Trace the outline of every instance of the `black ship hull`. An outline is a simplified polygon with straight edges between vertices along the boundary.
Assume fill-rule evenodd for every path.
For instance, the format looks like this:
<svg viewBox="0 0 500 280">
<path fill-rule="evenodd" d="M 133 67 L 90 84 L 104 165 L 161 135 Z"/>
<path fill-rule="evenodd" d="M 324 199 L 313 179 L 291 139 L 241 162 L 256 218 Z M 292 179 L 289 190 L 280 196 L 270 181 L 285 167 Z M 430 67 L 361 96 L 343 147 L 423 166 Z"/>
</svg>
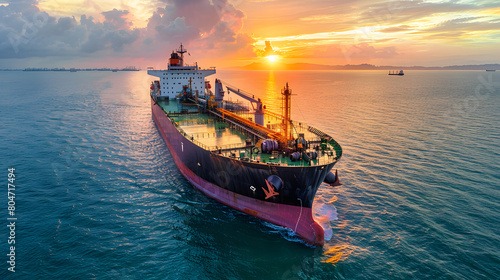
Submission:
<svg viewBox="0 0 500 280">
<path fill-rule="evenodd" d="M 177 128 L 175 123 L 152 98 L 151 101 L 153 118 L 173 157 L 177 166 L 186 179 L 207 195 L 231 207 L 251 215 L 291 229 L 304 239 L 307 243 L 315 245 L 322 245 L 324 241 L 324 232 L 320 225 L 313 220 L 312 213 L 312 206 L 315 195 L 320 185 L 333 167 L 335 162 L 326 165 L 308 166 L 283 166 L 243 161 L 223 156 L 215 152 L 206 150 L 192 142 Z M 274 188 L 268 181 L 272 175 L 279 177 L 282 183 L 279 189 Z"/>
</svg>

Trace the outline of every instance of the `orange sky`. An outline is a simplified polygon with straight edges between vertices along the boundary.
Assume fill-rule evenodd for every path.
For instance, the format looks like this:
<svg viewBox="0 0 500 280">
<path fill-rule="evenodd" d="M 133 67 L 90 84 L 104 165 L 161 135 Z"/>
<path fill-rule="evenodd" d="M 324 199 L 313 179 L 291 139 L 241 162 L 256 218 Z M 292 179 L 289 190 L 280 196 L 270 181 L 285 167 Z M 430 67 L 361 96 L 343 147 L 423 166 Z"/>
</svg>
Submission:
<svg viewBox="0 0 500 280">
<path fill-rule="evenodd" d="M 500 63 L 500 3 L 496 0 L 464 0 L 450 1 L 428 0 L 385 1 L 379 0 L 310 0 L 306 1 L 282 0 L 114 0 L 103 1 L 82 0 L 24 0 L 15 4 L 0 4 L 0 13 L 12 15 L 4 18 L 0 24 L 0 34 L 9 34 L 0 45 L 0 69 L 11 65 L 42 64 L 87 67 L 106 63 L 118 66 L 136 65 L 142 68 L 149 66 L 161 67 L 170 51 L 182 41 L 189 49 L 192 59 L 209 66 L 225 67 L 243 65 L 258 61 L 270 63 L 288 63 L 299 62 L 335 65 L 369 63 L 377 65 L 412 65 L 435 66 L 467 64 Z M 276 61 L 271 62 L 263 57 L 273 54 Z M 270 41 L 271 46 L 265 47 L 265 41 Z"/>
</svg>

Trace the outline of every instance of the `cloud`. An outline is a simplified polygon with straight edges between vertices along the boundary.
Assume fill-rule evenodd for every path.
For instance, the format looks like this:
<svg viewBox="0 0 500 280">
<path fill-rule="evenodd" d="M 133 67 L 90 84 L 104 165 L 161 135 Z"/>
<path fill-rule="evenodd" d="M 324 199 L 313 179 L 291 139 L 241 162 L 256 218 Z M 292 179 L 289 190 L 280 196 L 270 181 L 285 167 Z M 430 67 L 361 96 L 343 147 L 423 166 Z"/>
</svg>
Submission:
<svg viewBox="0 0 500 280">
<path fill-rule="evenodd" d="M 124 46 L 131 44 L 136 41 L 139 37 L 139 30 L 135 29 L 133 30 L 117 29 L 110 27 L 115 25 L 110 24 L 106 21 L 103 23 L 94 23 L 92 19 L 90 19 L 91 24 L 92 28 L 84 28 L 84 32 L 86 39 L 81 45 L 80 50 L 85 53 L 92 53 L 104 50 L 112 49 L 116 52 L 120 52 L 124 50 Z"/>
<path fill-rule="evenodd" d="M 36 5 L 39 1 L 15 1 L 6 6 L 0 6 L 0 43 L 0 58 L 17 58 L 59 56 L 72 56 L 79 57 L 102 51 L 112 51 L 119 52 L 123 51 L 124 47 L 133 43 L 139 38 L 140 31 L 136 29 L 130 30 L 131 23 L 125 18 L 129 11 L 112 10 L 102 13 L 105 19 L 103 22 L 96 21 L 91 17 L 81 16 L 79 24 L 74 17 L 64 17 L 58 18 L 51 16 L 47 13 L 39 10 Z"/>
<path fill-rule="evenodd" d="M 148 45 L 156 55 L 160 55 L 154 48 L 161 51 L 166 48 L 169 50 L 175 48 L 181 41 L 186 47 L 197 46 L 189 50 L 195 54 L 197 49 L 203 51 L 198 54 L 210 55 L 220 57 L 227 56 L 229 51 L 234 55 L 237 53 L 248 53 L 247 51 L 252 48 L 253 41 L 250 35 L 241 32 L 245 15 L 243 12 L 237 9 L 228 0 L 170 0 L 165 7 L 158 8 L 149 19 L 148 24 L 144 32 L 145 36 L 149 38 Z"/>
<path fill-rule="evenodd" d="M 500 21 L 489 21 L 483 18 L 479 17 L 469 17 L 465 18 L 458 18 L 450 20 L 444 21 L 430 28 L 425 29 L 424 32 L 443 32 L 458 31 L 463 32 L 486 31 L 500 31 Z"/>
<path fill-rule="evenodd" d="M 398 26 L 390 27 L 379 30 L 380 32 L 389 33 L 402 32 L 409 31 L 413 30 L 413 28 L 407 25 L 400 25 Z"/>
<path fill-rule="evenodd" d="M 242 21 L 245 16 L 240 10 L 238 10 L 226 0 L 173 0 L 164 8 L 159 8 L 149 20 L 148 29 L 152 28 L 159 32 L 160 36 L 164 34 L 160 31 L 181 23 L 178 19 L 183 19 L 182 25 L 189 28 L 191 33 L 187 34 L 188 40 L 206 38 L 211 36 L 215 36 L 225 42 L 232 41 L 234 42 L 236 33 L 239 32 L 242 26 Z M 186 29 L 181 29 L 177 33 L 181 34 L 186 32 Z M 194 33 L 199 38 L 191 38 Z"/>
<path fill-rule="evenodd" d="M 456 1 L 438 2 L 427 2 L 423 0 L 416 0 L 412 1 L 392 1 L 382 2 L 366 6 L 365 11 L 359 16 L 359 24 L 381 24 L 379 25 L 404 23 L 410 21 L 417 21 L 420 19 L 432 16 L 436 14 L 471 11 L 480 9 L 480 6 L 466 3 L 460 3 Z"/>
<path fill-rule="evenodd" d="M 275 50 L 272 46 L 270 41 L 265 41 L 265 45 L 264 49 L 260 50 L 256 50 L 256 52 L 258 55 L 259 56 L 264 57 L 272 55 L 279 55 L 280 53 L 279 51 Z"/>
<path fill-rule="evenodd" d="M 306 25 L 318 27 L 337 31 L 346 31 L 371 26 L 393 26 L 382 31 L 386 33 L 391 33 L 404 31 L 394 26 L 399 25 L 416 27 L 426 21 L 434 21 L 439 18 L 445 18 L 452 14 L 456 15 L 461 14 L 478 12 L 490 9 L 493 13 L 498 6 L 498 2 L 490 1 L 451 1 L 401 0 L 397 1 L 377 0 L 362 0 L 344 1 L 332 0 L 319 11 L 299 17 L 298 21 Z M 328 24 L 335 24 L 329 27 Z"/>
<path fill-rule="evenodd" d="M 192 45 L 213 53 L 222 54 L 229 49 L 237 53 L 241 49 L 247 51 L 252 48 L 253 41 L 250 35 L 241 33 L 245 14 L 236 8 L 227 0 L 168 0 L 162 1 L 164 6 L 156 9 L 149 18 L 147 26 L 143 28 L 133 28 L 131 21 L 133 17 L 129 10 L 114 9 L 101 12 L 102 19 L 98 20 L 91 16 L 83 15 L 76 19 L 72 17 L 54 17 L 39 9 L 36 0 L 10 1 L 6 6 L 0 5 L 0 58 L 20 58 L 58 56 L 75 57 L 100 57 L 125 56 L 141 58 L 146 57 L 152 58 L 165 55 L 165 49 L 170 50 L 177 46 L 180 42 L 187 46 Z"/>
<path fill-rule="evenodd" d="M 156 32 L 156 38 L 161 40 L 168 41 L 190 41 L 196 38 L 198 34 L 197 30 L 186 25 L 184 17 L 176 17 L 175 20 L 167 22 L 166 24 L 159 24 L 153 27 Z"/>
<path fill-rule="evenodd" d="M 102 12 L 101 14 L 105 17 L 105 21 L 112 24 L 116 27 L 120 29 L 128 29 L 132 25 L 131 22 L 125 17 L 129 14 L 129 10 L 125 10 L 121 11 L 122 10 L 112 9 L 114 10 Z"/>
</svg>

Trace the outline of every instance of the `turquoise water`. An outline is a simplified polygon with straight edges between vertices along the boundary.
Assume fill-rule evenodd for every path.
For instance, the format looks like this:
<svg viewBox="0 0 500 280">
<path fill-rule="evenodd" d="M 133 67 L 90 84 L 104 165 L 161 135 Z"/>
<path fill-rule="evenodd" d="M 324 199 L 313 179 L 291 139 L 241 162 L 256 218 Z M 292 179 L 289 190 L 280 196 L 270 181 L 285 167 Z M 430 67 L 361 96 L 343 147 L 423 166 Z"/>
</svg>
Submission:
<svg viewBox="0 0 500 280">
<path fill-rule="evenodd" d="M 326 233 L 331 237 L 323 248 L 308 248 L 288 231 L 237 212 L 206 197 L 190 185 L 178 171 L 151 118 L 148 90 L 151 78 L 144 72 L 0 72 L 0 158 L 4 189 L 0 195 L 4 224 L 7 225 L 7 168 L 14 166 L 16 178 L 16 273 L 7 271 L 8 227 L 0 229 L 0 279 L 500 279 L 500 73 L 473 71 L 408 71 L 404 77 L 390 76 L 384 71 L 301 71 L 221 71 L 215 75 L 264 99 L 271 109 L 279 110 L 278 93 L 287 81 L 294 92 L 292 112 L 295 119 L 304 121 L 332 135 L 344 148 L 343 158 L 337 166 L 343 186 L 334 189 L 322 185 L 314 207 L 323 223 L 331 227 Z"/>
</svg>

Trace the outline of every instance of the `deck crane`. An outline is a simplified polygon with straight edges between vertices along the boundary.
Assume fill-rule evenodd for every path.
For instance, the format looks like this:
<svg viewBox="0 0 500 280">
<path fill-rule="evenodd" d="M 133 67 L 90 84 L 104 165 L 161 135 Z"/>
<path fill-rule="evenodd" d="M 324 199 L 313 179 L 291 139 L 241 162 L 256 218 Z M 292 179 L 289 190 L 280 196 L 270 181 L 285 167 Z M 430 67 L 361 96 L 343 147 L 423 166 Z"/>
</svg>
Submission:
<svg viewBox="0 0 500 280">
<path fill-rule="evenodd" d="M 233 87 L 226 84 L 227 91 L 234 93 L 250 102 L 255 113 L 255 123 L 264 126 L 264 112 L 262 102 L 260 98 L 256 98 L 251 94 L 239 89 Z M 222 83 L 220 79 L 216 79 L 215 84 L 215 88 L 216 100 L 222 99 L 221 94 L 223 97 L 222 88 Z"/>
</svg>

